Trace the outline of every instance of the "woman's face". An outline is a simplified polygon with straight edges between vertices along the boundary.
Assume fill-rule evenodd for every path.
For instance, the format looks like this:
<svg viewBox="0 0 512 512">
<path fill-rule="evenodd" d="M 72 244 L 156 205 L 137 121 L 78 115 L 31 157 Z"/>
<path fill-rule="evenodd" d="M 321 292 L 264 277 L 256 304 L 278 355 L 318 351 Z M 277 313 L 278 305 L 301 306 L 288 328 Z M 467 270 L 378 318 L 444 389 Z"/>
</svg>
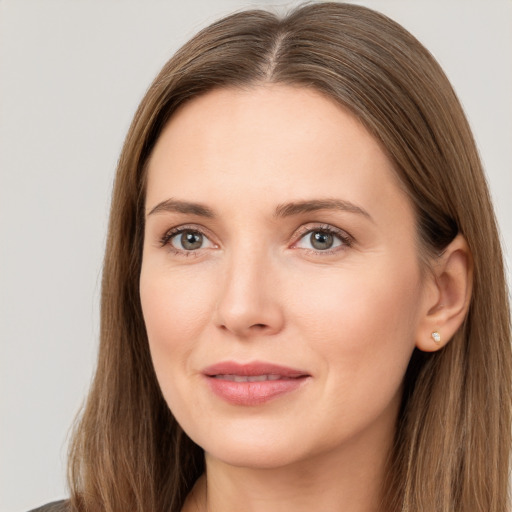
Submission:
<svg viewBox="0 0 512 512">
<path fill-rule="evenodd" d="M 275 467 L 326 454 L 336 455 L 358 448 L 373 453 L 390 445 L 401 395 L 401 383 L 414 346 L 428 288 L 420 269 L 413 211 L 409 200 L 399 186 L 390 161 L 374 139 L 350 113 L 315 91 L 281 85 L 266 85 L 244 90 L 222 88 L 190 101 L 174 115 L 160 136 L 149 162 L 146 207 L 146 226 L 140 287 L 142 306 L 156 375 L 169 407 L 187 434 L 212 457 L 230 464 L 257 467 Z"/>
</svg>

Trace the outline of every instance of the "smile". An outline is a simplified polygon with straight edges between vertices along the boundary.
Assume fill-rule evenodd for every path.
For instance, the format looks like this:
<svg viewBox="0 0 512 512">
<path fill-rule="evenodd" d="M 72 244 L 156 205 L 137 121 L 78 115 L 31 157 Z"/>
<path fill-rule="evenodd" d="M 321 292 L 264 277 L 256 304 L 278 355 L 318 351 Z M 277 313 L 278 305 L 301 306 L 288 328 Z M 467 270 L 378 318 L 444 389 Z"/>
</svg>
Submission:
<svg viewBox="0 0 512 512">
<path fill-rule="evenodd" d="M 288 394 L 301 388 L 306 381 L 311 377 L 307 372 L 300 370 L 270 363 L 256 362 L 244 364 L 229 361 L 215 364 L 202 371 L 209 388 L 216 396 L 233 405 L 242 406 L 257 406 Z"/>
<path fill-rule="evenodd" d="M 287 380 L 295 377 L 288 377 L 277 374 L 267 374 L 255 376 L 229 375 L 223 374 L 218 375 L 214 375 L 213 378 L 236 382 L 262 382 L 266 381 Z"/>
</svg>

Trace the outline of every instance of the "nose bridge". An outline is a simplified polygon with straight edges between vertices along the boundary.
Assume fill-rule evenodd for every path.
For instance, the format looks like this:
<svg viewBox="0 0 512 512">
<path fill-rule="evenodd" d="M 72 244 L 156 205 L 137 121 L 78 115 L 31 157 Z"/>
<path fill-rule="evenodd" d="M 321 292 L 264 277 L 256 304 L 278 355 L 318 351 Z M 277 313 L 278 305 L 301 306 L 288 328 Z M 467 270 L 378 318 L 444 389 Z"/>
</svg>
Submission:
<svg viewBox="0 0 512 512">
<path fill-rule="evenodd" d="M 229 251 L 226 260 L 226 265 L 218 301 L 218 325 L 240 336 L 245 337 L 257 333 L 275 333 L 281 329 L 283 322 L 281 306 L 279 299 L 279 291 L 275 285 L 275 265 L 270 251 L 263 245 L 258 244 L 253 241 L 236 243 Z"/>
</svg>

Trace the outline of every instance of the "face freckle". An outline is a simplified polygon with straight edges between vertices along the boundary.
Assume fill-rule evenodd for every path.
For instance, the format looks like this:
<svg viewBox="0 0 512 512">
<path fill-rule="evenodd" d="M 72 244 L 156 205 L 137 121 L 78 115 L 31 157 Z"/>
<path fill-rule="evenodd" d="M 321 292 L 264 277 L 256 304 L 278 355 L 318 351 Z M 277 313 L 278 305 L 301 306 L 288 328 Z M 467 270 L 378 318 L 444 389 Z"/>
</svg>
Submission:
<svg viewBox="0 0 512 512">
<path fill-rule="evenodd" d="M 230 464 L 272 468 L 328 453 L 338 454 L 357 443 L 371 454 L 392 438 L 404 374 L 413 349 L 422 310 L 424 284 L 415 243 L 415 221 L 412 206 L 398 185 L 391 163 L 377 142 L 349 112 L 315 91 L 276 84 L 244 89 L 218 89 L 193 100 L 178 110 L 160 135 L 149 162 L 146 204 L 147 217 L 140 285 L 141 302 L 156 376 L 168 405 L 186 433 L 211 456 Z M 238 403 L 218 393 L 205 369 L 224 363 L 276 365 L 302 372 L 300 385 L 292 389 L 289 384 L 254 384 L 252 390 L 277 390 L 274 395 L 253 403 Z M 236 383 L 224 385 L 228 393 L 241 387 Z"/>
</svg>

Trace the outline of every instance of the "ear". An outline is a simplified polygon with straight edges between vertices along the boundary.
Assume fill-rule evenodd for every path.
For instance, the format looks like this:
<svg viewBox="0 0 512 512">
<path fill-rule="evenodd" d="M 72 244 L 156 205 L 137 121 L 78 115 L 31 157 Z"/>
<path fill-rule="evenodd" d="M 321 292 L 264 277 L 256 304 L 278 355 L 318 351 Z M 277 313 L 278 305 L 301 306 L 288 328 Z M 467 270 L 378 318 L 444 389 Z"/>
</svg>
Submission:
<svg viewBox="0 0 512 512">
<path fill-rule="evenodd" d="M 447 344 L 454 335 L 464 320 L 468 310 L 471 298 L 473 273 L 472 257 L 467 243 L 463 236 L 459 234 L 454 239 L 439 256 L 432 261 L 432 269 L 431 274 L 426 276 L 427 283 L 423 306 L 416 339 L 416 346 L 419 350 L 430 352 L 438 350 Z"/>
</svg>

